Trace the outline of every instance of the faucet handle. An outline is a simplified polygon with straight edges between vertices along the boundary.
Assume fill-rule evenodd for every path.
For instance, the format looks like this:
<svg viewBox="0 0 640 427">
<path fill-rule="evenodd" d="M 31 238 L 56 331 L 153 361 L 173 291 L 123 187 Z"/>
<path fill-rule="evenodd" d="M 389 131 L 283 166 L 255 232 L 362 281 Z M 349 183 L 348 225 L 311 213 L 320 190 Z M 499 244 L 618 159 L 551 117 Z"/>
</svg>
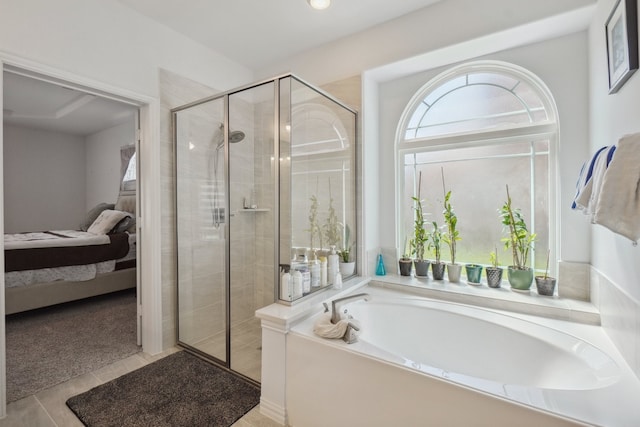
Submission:
<svg viewBox="0 0 640 427">
<path fill-rule="evenodd" d="M 358 337 L 356 333 L 356 332 L 360 330 L 356 325 L 350 322 L 349 322 L 346 329 L 344 336 L 342 338 L 347 344 L 351 344 L 356 342 L 358 341 Z"/>
</svg>

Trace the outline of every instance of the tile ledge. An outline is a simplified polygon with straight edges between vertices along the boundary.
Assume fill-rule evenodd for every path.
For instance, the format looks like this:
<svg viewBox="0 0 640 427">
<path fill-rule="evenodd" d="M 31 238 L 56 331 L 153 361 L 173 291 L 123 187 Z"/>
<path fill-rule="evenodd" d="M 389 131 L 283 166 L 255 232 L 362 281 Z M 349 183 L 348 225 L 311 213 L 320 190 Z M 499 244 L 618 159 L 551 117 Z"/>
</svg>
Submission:
<svg viewBox="0 0 640 427">
<path fill-rule="evenodd" d="M 491 288 L 484 284 L 480 286 L 468 285 L 465 280 L 458 283 L 451 283 L 446 280 L 435 280 L 428 278 L 420 278 L 392 275 L 371 277 L 370 285 L 397 290 L 431 298 L 488 308 L 514 312 L 518 313 L 599 326 L 601 325 L 599 311 L 592 303 L 555 296 L 551 297 L 538 295 L 534 285 L 529 292 L 514 292 L 509 287 Z"/>
</svg>

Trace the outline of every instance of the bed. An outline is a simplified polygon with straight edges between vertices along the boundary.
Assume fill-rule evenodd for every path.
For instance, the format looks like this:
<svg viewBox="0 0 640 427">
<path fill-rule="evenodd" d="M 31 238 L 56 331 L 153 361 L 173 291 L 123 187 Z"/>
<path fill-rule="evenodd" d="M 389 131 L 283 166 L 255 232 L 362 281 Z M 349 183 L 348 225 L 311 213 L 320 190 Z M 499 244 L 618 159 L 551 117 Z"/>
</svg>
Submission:
<svg viewBox="0 0 640 427">
<path fill-rule="evenodd" d="M 91 211 L 87 215 L 92 224 L 86 227 L 81 226 L 81 230 L 57 230 L 25 233 L 5 234 L 5 314 L 12 314 L 117 291 L 136 287 L 136 238 L 134 213 L 112 209 L 114 205 L 103 204 Z"/>
</svg>

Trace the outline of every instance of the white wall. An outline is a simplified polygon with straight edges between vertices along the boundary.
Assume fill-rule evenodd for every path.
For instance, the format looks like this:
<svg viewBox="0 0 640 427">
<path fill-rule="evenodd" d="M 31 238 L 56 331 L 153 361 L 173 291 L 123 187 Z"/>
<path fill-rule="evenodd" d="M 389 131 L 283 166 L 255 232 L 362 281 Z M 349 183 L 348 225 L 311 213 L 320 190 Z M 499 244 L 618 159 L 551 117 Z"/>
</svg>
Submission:
<svg viewBox="0 0 640 427">
<path fill-rule="evenodd" d="M 18 1 L 0 0 L 0 50 L 99 81 L 150 96 L 158 96 L 158 66 L 223 90 L 245 84 L 253 80 L 251 71 L 214 52 L 176 32 L 153 21 L 122 5 L 116 0 L 24 0 Z"/>
<path fill-rule="evenodd" d="M 120 169 L 121 165 L 120 154 L 120 147 L 135 144 L 135 122 L 133 116 L 127 122 L 103 130 L 86 137 L 86 188 L 85 207 L 87 211 L 100 202 L 116 203 L 120 184 Z"/>
<path fill-rule="evenodd" d="M 77 229 L 85 214 L 85 156 L 84 137 L 4 125 L 4 148 L 3 165 L 4 169 L 5 229 L 6 233 L 62 229 Z"/>
<path fill-rule="evenodd" d="M 600 309 L 603 325 L 634 370 L 640 377 L 640 247 L 632 245 L 628 239 L 615 234 L 600 226 L 594 224 L 592 231 L 591 255 L 593 280 L 592 287 L 596 302 Z M 608 95 L 608 82 L 605 33 L 605 23 L 616 0 L 600 0 L 598 4 L 596 14 L 589 31 L 590 115 L 589 120 L 590 142 L 590 154 L 601 146 L 614 144 L 624 134 L 640 132 L 640 122 L 638 115 L 640 108 L 640 72 L 636 72 L 616 94 Z"/>
</svg>

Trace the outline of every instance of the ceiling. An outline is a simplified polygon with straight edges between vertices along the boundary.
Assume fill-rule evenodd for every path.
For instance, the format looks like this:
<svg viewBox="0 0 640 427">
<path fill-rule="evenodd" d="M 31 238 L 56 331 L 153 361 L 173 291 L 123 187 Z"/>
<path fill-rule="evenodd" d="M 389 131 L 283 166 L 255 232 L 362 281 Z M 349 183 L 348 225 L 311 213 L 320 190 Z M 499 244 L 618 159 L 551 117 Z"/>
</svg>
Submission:
<svg viewBox="0 0 640 427">
<path fill-rule="evenodd" d="M 117 0 L 121 3 L 158 22 L 167 26 L 193 39 L 244 66 L 256 70 L 302 52 L 377 25 L 428 6 L 442 0 L 333 0 L 330 8 L 320 11 L 314 10 L 303 0 Z"/>
<path fill-rule="evenodd" d="M 256 70 L 302 52 L 350 35 L 428 6 L 441 0 L 334 0 L 328 9 L 322 11 L 312 10 L 305 0 L 167 0 L 116 0 L 127 7 L 198 42 L 252 70 Z M 5 124 L 85 136 L 130 120 L 136 109 L 129 105 L 10 71 L 5 71 L 3 117 Z"/>
<path fill-rule="evenodd" d="M 11 72 L 3 71 L 3 119 L 5 124 L 48 131 L 58 132 L 80 136 L 89 135 L 132 119 L 133 113 L 138 110 L 133 106 L 66 87 Z"/>
</svg>

